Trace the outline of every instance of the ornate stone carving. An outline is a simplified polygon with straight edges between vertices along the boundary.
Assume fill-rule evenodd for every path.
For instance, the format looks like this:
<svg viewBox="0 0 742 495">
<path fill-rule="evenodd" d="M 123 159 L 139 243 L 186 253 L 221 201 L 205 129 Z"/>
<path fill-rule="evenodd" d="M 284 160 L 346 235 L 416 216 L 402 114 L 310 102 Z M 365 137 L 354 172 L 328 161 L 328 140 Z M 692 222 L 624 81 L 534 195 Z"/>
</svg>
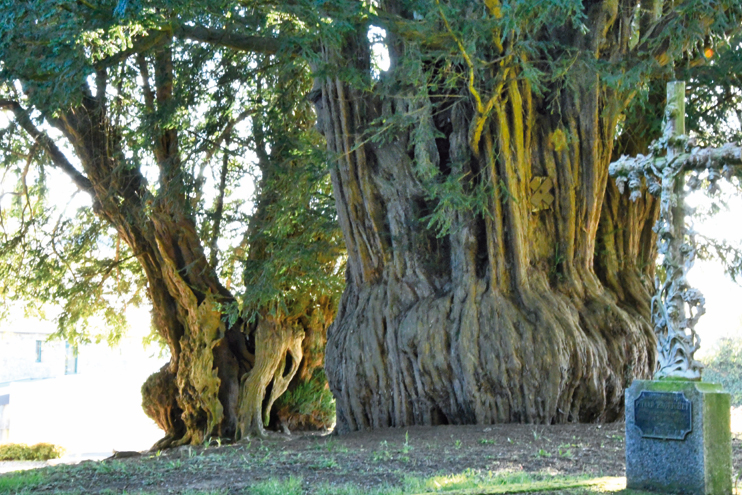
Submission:
<svg viewBox="0 0 742 495">
<path fill-rule="evenodd" d="M 660 272 L 664 272 L 664 280 L 655 279 L 656 292 L 652 300 L 652 320 L 658 343 L 657 365 L 654 378 L 675 377 L 700 380 L 703 365 L 693 358 L 700 345 L 700 339 L 694 327 L 705 312 L 703 294 L 689 285 L 686 275 L 694 263 L 695 253 L 694 230 L 686 224 L 686 210 L 684 202 L 686 187 L 685 174 L 692 173 L 687 185 L 694 189 L 700 186 L 699 173 L 706 172 L 710 190 L 714 189 L 720 177 L 730 178 L 734 167 L 742 166 L 742 147 L 729 143 L 719 148 L 699 148 L 694 146 L 685 133 L 685 83 L 680 81 L 668 82 L 664 133 L 660 139 L 653 143 L 648 156 L 640 155 L 633 158 L 623 156 L 609 166 L 609 174 L 615 178 L 619 190 L 623 192 L 628 183 L 632 201 L 642 196 L 645 185 L 649 193 L 660 198 L 660 216 L 653 230 L 657 233 L 658 250 L 662 259 Z"/>
</svg>

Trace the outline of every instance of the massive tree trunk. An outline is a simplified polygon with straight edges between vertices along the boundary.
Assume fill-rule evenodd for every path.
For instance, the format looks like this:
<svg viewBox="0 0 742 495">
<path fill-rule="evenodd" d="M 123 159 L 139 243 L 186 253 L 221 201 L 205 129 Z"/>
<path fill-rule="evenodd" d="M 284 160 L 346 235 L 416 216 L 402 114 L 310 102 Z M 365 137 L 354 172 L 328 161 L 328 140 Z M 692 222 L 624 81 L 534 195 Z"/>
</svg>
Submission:
<svg viewBox="0 0 742 495">
<path fill-rule="evenodd" d="M 543 423 L 616 420 L 623 414 L 623 391 L 634 378 L 649 376 L 654 364 L 654 342 L 648 306 L 654 247 L 651 229 L 656 209 L 651 200 L 632 205 L 611 186 L 606 194 L 614 133 L 625 99 L 602 84 L 595 67 L 578 58 L 569 70 L 570 85 L 543 94 L 532 89 L 510 57 L 483 72 L 492 89 L 479 95 L 471 82 L 459 84 L 447 95 L 425 95 L 425 84 L 389 95 L 388 88 L 410 88 L 406 81 L 396 80 L 400 60 L 417 52 L 405 52 L 405 43 L 390 32 L 387 39 L 392 66 L 386 75 L 385 95 L 359 90 L 340 75 L 318 79 L 315 102 L 322 131 L 338 163 L 332 174 L 338 214 L 348 250 L 347 286 L 328 336 L 326 371 L 336 401 L 339 432 L 390 426 L 511 422 Z M 566 26 L 551 35 L 574 41 L 574 48 L 601 58 L 627 46 L 629 33 L 616 24 L 616 8 L 593 1 L 587 34 Z M 346 38 L 342 49 L 325 51 L 327 63 L 368 71 L 368 46 L 363 25 Z M 432 168 L 441 182 L 453 177 L 470 198 L 485 191 L 483 207 L 441 208 L 442 197 L 431 192 L 425 173 Z M 439 82 L 443 69 L 440 62 L 412 80 Z M 433 212 L 444 212 L 448 230 L 438 231 L 429 227 Z M 540 202 L 538 184 L 551 181 L 554 202 Z M 383 135 L 378 123 L 408 121 L 413 114 L 414 122 Z M 446 66 L 466 81 L 472 62 Z M 405 15 L 395 2 L 384 2 L 387 11 Z"/>
<path fill-rule="evenodd" d="M 147 279 L 154 327 L 170 350 L 170 362 L 146 381 L 142 388 L 144 410 L 167 434 L 154 448 L 162 448 L 190 443 L 199 444 L 212 437 L 233 440 L 249 434 L 264 434 L 272 404 L 287 388 L 304 363 L 303 356 L 306 350 L 311 350 L 308 362 L 315 366 L 317 332 L 323 335 L 328 324 L 310 319 L 289 322 L 264 314 L 250 323 L 241 317 L 227 319 L 227 310 L 236 301 L 231 292 L 221 284 L 212 261 L 205 254 L 185 182 L 177 129 L 161 125 L 156 114 L 161 118 L 174 109 L 173 98 L 174 71 L 170 46 L 156 48 L 152 61 L 138 55 L 145 109 L 152 120 L 153 155 L 160 174 L 155 193 L 151 190 L 140 169 L 127 163 L 121 130 L 109 119 L 106 92 L 108 74 L 102 69 L 96 75 L 96 95 L 85 85 L 79 105 L 59 111 L 57 117 L 47 116 L 48 122 L 62 132 L 73 148 L 83 170 L 77 170 L 48 136 L 36 128 L 23 110 L 17 107 L 17 114 L 23 125 L 45 148 L 56 164 L 70 175 L 79 187 L 91 195 L 96 214 L 115 228 L 140 262 Z M 311 334 L 312 341 L 304 344 L 306 334 Z M 154 67 L 154 77 L 150 78 L 150 67 Z"/>
<path fill-rule="evenodd" d="M 157 448 L 186 443 L 199 443 L 211 436 L 234 438 L 238 427 L 238 396 L 242 385 L 240 379 L 252 369 L 255 349 L 262 343 L 248 340 L 249 331 L 240 319 L 228 327 L 222 319 L 222 307 L 233 301 L 232 295 L 223 287 L 206 257 L 190 211 L 181 169 L 177 131 L 173 129 L 157 130 L 154 152 L 160 171 L 160 187 L 157 195 L 151 195 L 140 170 L 124 165 L 118 132 L 107 120 L 105 98 L 83 96 L 82 105 L 65 112 L 51 122 L 63 132 L 73 146 L 88 180 L 96 213 L 112 224 L 140 261 L 147 279 L 154 326 L 171 351 L 171 363 L 146 382 L 143 388 L 144 409 L 166 431 L 166 437 L 157 444 Z M 172 93 L 172 67 L 167 49 L 157 52 L 155 63 L 156 90 L 150 91 L 148 76 L 145 71 L 145 97 L 152 112 L 155 104 L 166 105 Z M 99 73 L 97 93 L 105 94 L 105 73 Z"/>
</svg>

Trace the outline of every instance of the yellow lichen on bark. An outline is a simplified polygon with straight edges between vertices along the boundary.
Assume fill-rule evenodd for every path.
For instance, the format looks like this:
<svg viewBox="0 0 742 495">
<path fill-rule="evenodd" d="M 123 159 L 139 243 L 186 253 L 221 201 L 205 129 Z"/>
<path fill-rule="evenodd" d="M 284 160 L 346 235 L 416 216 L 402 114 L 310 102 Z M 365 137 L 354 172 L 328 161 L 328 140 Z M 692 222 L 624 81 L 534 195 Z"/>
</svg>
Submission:
<svg viewBox="0 0 742 495">
<path fill-rule="evenodd" d="M 567 149 L 568 144 L 567 139 L 565 134 L 561 128 L 557 128 L 550 136 L 550 143 L 553 147 L 554 151 L 561 152 Z"/>
<path fill-rule="evenodd" d="M 218 397 L 221 381 L 218 376 L 218 371 L 214 366 L 213 350 L 224 335 L 224 324 L 221 320 L 221 311 L 212 294 L 207 293 L 206 297 L 198 307 L 196 314 L 195 329 L 199 330 L 191 333 L 192 338 L 187 342 L 181 341 L 183 351 L 190 350 L 192 366 L 185 367 L 185 373 L 178 373 L 179 386 L 182 379 L 187 377 L 197 392 L 201 405 L 207 413 L 207 429 L 205 434 L 209 435 L 221 422 L 223 418 L 223 407 Z"/>
<path fill-rule="evenodd" d="M 177 387 L 180 392 L 178 402 L 183 411 L 183 419 L 191 433 L 182 438 L 177 444 L 199 444 L 214 431 L 224 417 L 223 407 L 218 397 L 221 381 L 218 376 L 218 371 L 214 366 L 213 350 L 224 336 L 225 328 L 221 318 L 222 314 L 218 302 L 210 290 L 206 291 L 203 301 L 199 304 L 193 291 L 179 273 L 174 260 L 170 259 L 159 240 L 158 245 L 163 260 L 162 267 L 166 283 L 171 293 L 175 295 L 184 310 L 180 315 L 181 322 L 188 330 L 180 341 L 181 348 L 180 363 L 176 378 Z M 206 412 L 206 429 L 202 431 L 191 427 Z"/>
</svg>

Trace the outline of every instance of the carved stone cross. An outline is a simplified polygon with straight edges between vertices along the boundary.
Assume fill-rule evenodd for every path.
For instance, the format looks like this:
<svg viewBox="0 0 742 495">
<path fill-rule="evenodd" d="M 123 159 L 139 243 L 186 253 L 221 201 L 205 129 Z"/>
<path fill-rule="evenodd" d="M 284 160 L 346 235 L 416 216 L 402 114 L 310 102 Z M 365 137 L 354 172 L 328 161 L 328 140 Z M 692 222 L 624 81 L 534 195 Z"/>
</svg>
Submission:
<svg viewBox="0 0 742 495">
<path fill-rule="evenodd" d="M 642 196 L 644 185 L 652 195 L 660 198 L 660 216 L 653 230 L 657 233 L 657 245 L 665 275 L 663 283 L 657 278 L 655 282 L 656 292 L 652 299 L 652 321 L 657 339 L 657 364 L 654 378 L 674 377 L 700 380 L 703 365 L 694 359 L 694 353 L 699 349 L 700 340 L 694 328 L 698 320 L 705 312 L 703 297 L 699 290 L 691 288 L 687 280 L 687 274 L 694 262 L 695 252 L 694 232 L 686 227 L 685 194 L 685 174 L 708 172 L 706 179 L 713 188 L 721 176 L 730 179 L 735 167 L 742 165 L 742 147 L 729 143 L 719 148 L 695 148 L 685 132 L 685 82 L 674 81 L 667 84 L 667 105 L 665 111 L 665 126 L 663 136 L 650 147 L 651 155 L 631 158 L 624 156 L 609 166 L 609 174 L 615 178 L 619 190 L 623 192 L 628 182 L 632 201 Z"/>
</svg>

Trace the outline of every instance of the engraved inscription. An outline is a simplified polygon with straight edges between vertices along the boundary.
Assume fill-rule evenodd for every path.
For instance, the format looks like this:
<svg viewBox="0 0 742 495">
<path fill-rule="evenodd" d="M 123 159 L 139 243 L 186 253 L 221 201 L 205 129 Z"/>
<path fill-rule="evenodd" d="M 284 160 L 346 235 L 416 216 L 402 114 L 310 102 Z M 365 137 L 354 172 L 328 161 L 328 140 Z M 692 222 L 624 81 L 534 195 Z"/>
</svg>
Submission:
<svg viewBox="0 0 742 495">
<path fill-rule="evenodd" d="M 684 440 L 686 436 L 692 429 L 692 403 L 686 398 L 682 392 L 656 392 L 642 391 L 634 403 L 634 423 L 640 429 L 642 437 L 676 440 Z"/>
</svg>

